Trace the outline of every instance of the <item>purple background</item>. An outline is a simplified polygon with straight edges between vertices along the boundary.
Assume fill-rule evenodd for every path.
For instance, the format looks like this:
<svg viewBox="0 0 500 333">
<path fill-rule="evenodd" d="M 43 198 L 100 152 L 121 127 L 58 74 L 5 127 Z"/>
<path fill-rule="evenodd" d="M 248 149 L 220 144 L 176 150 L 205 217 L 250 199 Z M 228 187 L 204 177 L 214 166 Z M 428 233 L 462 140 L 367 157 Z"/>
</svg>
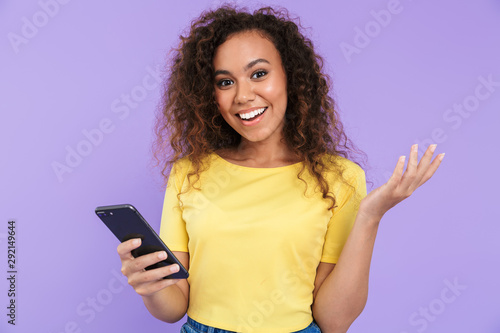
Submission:
<svg viewBox="0 0 500 333">
<path fill-rule="evenodd" d="M 158 231 L 164 190 L 158 171 L 151 167 L 150 147 L 154 112 L 161 92 L 150 72 L 162 65 L 169 49 L 177 44 L 178 36 L 203 9 L 218 5 L 219 1 L 79 1 L 0 1 L 1 112 L 0 207 L 0 332 L 178 332 L 180 324 L 168 325 L 153 318 L 144 307 L 141 299 L 120 275 L 120 263 L 116 251 L 117 241 L 92 212 L 97 205 L 133 203 Z M 294 0 L 267 2 L 286 6 L 293 14 L 299 15 L 334 81 L 334 94 L 350 136 L 369 157 L 367 176 L 378 186 L 387 179 L 400 155 L 408 155 L 411 144 L 438 142 L 437 153 L 446 152 L 446 156 L 435 177 L 383 218 L 373 256 L 368 305 L 348 332 L 500 332 L 498 212 L 498 159 L 500 95 L 500 2 L 494 0 L 433 2 L 420 0 L 335 2 Z M 7 220 L 17 220 L 17 327 L 7 325 Z M 86 156 L 70 159 L 71 166 L 58 176 L 53 167 L 54 163 L 67 164 L 68 151 L 80 149 Z M 344 45 L 359 46 L 356 53 L 345 55 L 340 48 Z M 128 95 L 136 99 L 128 106 L 123 100 Z M 465 104 L 462 116 L 452 110 Z M 488 79 L 496 82 L 488 88 L 481 82 Z M 99 136 L 95 130 L 100 127 L 108 132 Z M 449 284 L 458 284 L 461 289 L 450 289 Z M 359 30 L 369 34 L 364 41 Z M 93 133 L 91 143 L 84 133 Z M 243 2 L 253 8 L 256 2 Z"/>
</svg>

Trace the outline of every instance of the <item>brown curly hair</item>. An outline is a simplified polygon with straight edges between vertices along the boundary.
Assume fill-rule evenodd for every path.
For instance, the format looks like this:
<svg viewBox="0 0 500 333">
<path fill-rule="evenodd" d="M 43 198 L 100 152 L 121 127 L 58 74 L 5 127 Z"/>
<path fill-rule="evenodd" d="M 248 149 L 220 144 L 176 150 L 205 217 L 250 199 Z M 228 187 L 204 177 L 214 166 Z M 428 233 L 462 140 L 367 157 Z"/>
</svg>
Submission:
<svg viewBox="0 0 500 333">
<path fill-rule="evenodd" d="M 323 59 L 314 52 L 313 43 L 300 32 L 300 22 L 296 23 L 290 18 L 286 9 L 262 8 L 250 13 L 245 9 L 238 9 L 232 6 L 225 5 L 215 10 L 203 12 L 200 17 L 191 23 L 189 35 L 180 37 L 181 41 L 170 63 L 161 106 L 155 125 L 156 139 L 153 148 L 155 158 L 162 169 L 162 174 L 167 181 L 173 163 L 184 157 L 190 158 L 194 170 L 188 174 L 190 187 L 196 188 L 190 177 L 195 175 L 199 180 L 199 175 L 207 166 L 202 162 L 207 155 L 221 149 L 236 148 L 240 142 L 241 136 L 225 122 L 218 109 L 215 99 L 213 57 L 217 47 L 224 43 L 230 35 L 244 31 L 257 30 L 272 41 L 279 53 L 286 73 L 288 93 L 287 107 L 283 132 L 284 140 L 290 148 L 303 163 L 302 168 L 297 177 L 305 182 L 301 177 L 306 168 L 315 177 L 325 199 L 330 199 L 332 203 L 329 209 L 335 207 L 335 199 L 323 175 L 328 169 L 327 164 L 332 165 L 331 169 L 341 176 L 343 171 L 335 156 L 348 158 L 351 152 L 359 153 L 345 133 L 332 99 L 329 95 L 330 80 L 328 76 L 322 73 Z"/>
</svg>

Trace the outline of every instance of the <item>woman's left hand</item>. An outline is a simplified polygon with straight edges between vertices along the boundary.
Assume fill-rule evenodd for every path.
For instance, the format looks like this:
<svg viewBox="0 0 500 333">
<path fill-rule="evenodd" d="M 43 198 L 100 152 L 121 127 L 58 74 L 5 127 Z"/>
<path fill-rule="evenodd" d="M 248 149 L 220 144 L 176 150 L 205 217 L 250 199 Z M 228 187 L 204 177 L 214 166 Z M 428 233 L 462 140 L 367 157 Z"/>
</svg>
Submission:
<svg viewBox="0 0 500 333">
<path fill-rule="evenodd" d="M 405 160 L 405 156 L 400 157 L 392 175 L 386 183 L 372 191 L 361 201 L 358 215 L 365 215 L 369 220 L 379 221 L 386 212 L 400 202 L 408 197 L 419 187 L 429 180 L 436 171 L 444 157 L 444 153 L 440 154 L 431 162 L 436 145 L 434 144 L 429 146 L 420 161 L 418 163 L 418 144 L 412 146 L 406 170 L 403 175 Z"/>
</svg>

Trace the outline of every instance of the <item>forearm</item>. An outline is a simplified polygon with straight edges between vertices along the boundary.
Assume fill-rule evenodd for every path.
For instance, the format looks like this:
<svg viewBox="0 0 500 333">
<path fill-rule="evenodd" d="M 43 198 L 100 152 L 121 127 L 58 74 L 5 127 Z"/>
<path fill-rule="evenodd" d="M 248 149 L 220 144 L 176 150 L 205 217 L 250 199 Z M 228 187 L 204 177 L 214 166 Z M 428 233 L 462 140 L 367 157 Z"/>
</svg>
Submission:
<svg viewBox="0 0 500 333">
<path fill-rule="evenodd" d="M 379 219 L 372 219 L 364 215 L 358 213 L 353 227 L 337 263 L 334 269 L 326 278 L 317 292 L 313 306 L 313 314 L 315 319 L 323 332 L 346 332 L 349 327 L 362 311 L 367 301 L 368 289 L 369 273 L 374 244 L 379 224 Z"/>
<path fill-rule="evenodd" d="M 157 319 L 170 323 L 176 322 L 183 318 L 187 311 L 188 301 L 177 284 L 174 284 L 155 293 L 149 296 L 142 296 L 145 305 L 150 313 Z"/>
</svg>

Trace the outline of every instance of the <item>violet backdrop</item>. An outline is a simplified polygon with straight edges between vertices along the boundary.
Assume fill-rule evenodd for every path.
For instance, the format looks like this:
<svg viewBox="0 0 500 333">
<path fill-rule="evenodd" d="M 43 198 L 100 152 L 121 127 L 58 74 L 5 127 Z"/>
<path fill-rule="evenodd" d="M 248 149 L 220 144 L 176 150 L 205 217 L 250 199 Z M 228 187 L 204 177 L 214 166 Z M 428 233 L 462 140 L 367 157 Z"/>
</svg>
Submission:
<svg viewBox="0 0 500 333">
<path fill-rule="evenodd" d="M 0 2 L 0 84 L 1 135 L 0 182 L 0 332 L 178 332 L 181 323 L 167 324 L 152 318 L 139 297 L 121 276 L 116 240 L 93 212 L 97 205 L 133 203 L 155 229 L 159 228 L 164 189 L 158 170 L 151 167 L 151 149 L 153 117 L 160 98 L 162 68 L 168 51 L 178 43 L 178 37 L 203 10 L 217 6 L 220 1 L 129 1 L 9 0 Z M 391 210 L 382 220 L 372 262 L 368 305 L 348 332 L 400 332 L 500 332 L 498 188 L 498 152 L 500 116 L 500 0 L 459 1 L 392 0 L 344 2 L 271 0 L 265 4 L 286 6 L 293 15 L 297 15 L 325 61 L 325 69 L 333 79 L 333 93 L 349 135 L 368 156 L 367 177 L 377 186 L 386 181 L 400 155 L 408 155 L 411 144 L 420 143 L 421 150 L 431 142 L 439 144 L 436 153 L 447 153 L 437 174 L 408 200 Z M 7 222 L 16 219 L 16 326 L 9 325 L 7 265 Z M 258 311 L 241 320 L 258 320 L 268 314 Z M 260 4 L 254 1 L 236 1 L 256 9 Z"/>
</svg>

